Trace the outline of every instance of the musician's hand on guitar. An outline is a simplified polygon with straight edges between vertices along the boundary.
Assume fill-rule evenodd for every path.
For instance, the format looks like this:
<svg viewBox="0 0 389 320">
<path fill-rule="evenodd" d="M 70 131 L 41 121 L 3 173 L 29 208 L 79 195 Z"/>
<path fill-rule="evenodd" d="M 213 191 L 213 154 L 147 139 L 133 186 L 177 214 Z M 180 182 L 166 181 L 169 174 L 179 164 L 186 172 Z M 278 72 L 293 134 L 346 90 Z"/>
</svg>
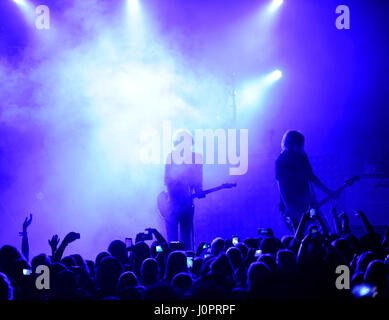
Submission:
<svg viewBox="0 0 389 320">
<path fill-rule="evenodd" d="M 194 194 L 195 197 L 199 199 L 205 198 L 206 194 L 202 191 L 204 190 L 196 190 Z"/>
</svg>

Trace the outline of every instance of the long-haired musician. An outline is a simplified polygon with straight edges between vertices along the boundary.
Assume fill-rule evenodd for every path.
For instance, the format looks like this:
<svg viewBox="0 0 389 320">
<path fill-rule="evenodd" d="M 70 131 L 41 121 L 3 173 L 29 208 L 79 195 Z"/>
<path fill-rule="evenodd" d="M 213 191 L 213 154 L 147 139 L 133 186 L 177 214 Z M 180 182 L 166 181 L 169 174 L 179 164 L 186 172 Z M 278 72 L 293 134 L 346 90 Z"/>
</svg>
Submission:
<svg viewBox="0 0 389 320">
<path fill-rule="evenodd" d="M 276 178 L 278 181 L 280 192 L 280 209 L 283 213 L 286 224 L 290 231 L 294 233 L 298 225 L 300 219 L 303 213 L 307 212 L 316 200 L 315 194 L 313 186 L 332 196 L 336 197 L 336 192 L 326 187 L 314 173 L 304 149 L 305 138 L 299 131 L 287 131 L 282 138 L 281 147 L 282 151 L 276 161 Z"/>
</svg>

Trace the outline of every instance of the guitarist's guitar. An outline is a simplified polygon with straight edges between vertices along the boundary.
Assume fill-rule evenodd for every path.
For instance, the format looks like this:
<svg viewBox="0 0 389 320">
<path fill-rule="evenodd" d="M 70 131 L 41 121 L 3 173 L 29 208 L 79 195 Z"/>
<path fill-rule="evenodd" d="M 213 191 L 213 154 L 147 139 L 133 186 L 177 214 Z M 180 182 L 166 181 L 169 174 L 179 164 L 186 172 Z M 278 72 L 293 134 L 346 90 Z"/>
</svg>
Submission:
<svg viewBox="0 0 389 320">
<path fill-rule="evenodd" d="M 280 203 L 280 208 L 281 212 L 288 224 L 292 221 L 294 221 L 294 223 L 297 223 L 301 216 L 305 212 L 297 212 L 292 210 L 290 211 L 284 207 L 282 203 Z M 355 182 L 360 180 L 362 178 L 359 176 L 354 176 L 354 177 L 347 179 L 342 186 L 340 186 L 336 191 L 335 189 L 335 194 L 338 195 L 345 189 L 352 186 Z M 310 209 L 314 209 L 318 210 L 320 208 L 325 204 L 332 199 L 334 199 L 334 195 L 329 195 L 327 196 L 321 200 L 311 205 Z"/>
<path fill-rule="evenodd" d="M 334 192 L 338 194 L 339 194 L 345 189 L 348 187 L 352 186 L 356 181 L 360 181 L 362 179 L 381 179 L 380 183 L 382 183 L 383 179 L 387 179 L 389 178 L 389 174 L 387 173 L 373 173 L 369 174 L 363 174 L 355 176 L 345 181 L 343 185 Z M 317 203 L 311 207 L 318 209 L 324 205 L 326 203 L 333 198 L 330 194 Z M 382 185 L 378 184 L 374 187 L 377 188 L 381 186 Z"/>
<path fill-rule="evenodd" d="M 338 195 L 345 189 L 352 186 L 355 182 L 360 180 L 362 178 L 359 176 L 354 176 L 354 177 L 347 179 L 342 186 L 338 188 L 335 192 L 335 194 L 339 194 Z M 327 196 L 313 205 L 312 208 L 317 209 L 318 209 L 328 202 L 329 201 L 334 198 L 332 195 L 329 195 Z"/>
<path fill-rule="evenodd" d="M 164 191 L 158 195 L 157 202 L 158 208 L 160 213 L 163 218 L 168 218 L 172 211 L 169 197 L 168 192 Z M 229 189 L 237 186 L 237 184 L 235 183 L 225 183 L 221 185 L 216 187 L 205 190 L 203 190 L 201 194 L 197 194 L 195 193 L 191 195 L 192 199 L 199 198 L 203 198 L 207 195 L 214 192 L 224 189 Z"/>
</svg>

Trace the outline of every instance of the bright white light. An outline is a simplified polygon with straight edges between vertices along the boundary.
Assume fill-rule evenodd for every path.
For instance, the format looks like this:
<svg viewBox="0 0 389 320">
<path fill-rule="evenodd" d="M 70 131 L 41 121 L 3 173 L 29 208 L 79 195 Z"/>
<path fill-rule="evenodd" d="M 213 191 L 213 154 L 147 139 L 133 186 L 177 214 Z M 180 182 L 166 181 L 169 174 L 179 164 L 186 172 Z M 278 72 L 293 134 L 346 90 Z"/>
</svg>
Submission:
<svg viewBox="0 0 389 320">
<path fill-rule="evenodd" d="M 25 0 L 12 0 L 19 5 L 26 5 L 26 4 Z"/>
<path fill-rule="evenodd" d="M 270 13 L 271 12 L 274 12 L 283 4 L 283 0 L 273 0 L 269 8 Z"/>
<path fill-rule="evenodd" d="M 129 10 L 131 14 L 137 14 L 140 10 L 140 5 L 139 0 L 127 0 L 128 10 Z"/>
<path fill-rule="evenodd" d="M 29 1 L 25 0 L 13 0 L 14 4 L 15 2 L 19 7 L 26 20 L 30 23 L 34 21 L 35 21 L 35 8 Z"/>
<path fill-rule="evenodd" d="M 127 8 L 126 7 L 127 15 L 127 27 L 131 39 L 130 42 L 139 46 L 143 41 L 146 35 L 145 28 L 146 26 L 142 12 L 141 7 L 139 0 L 126 0 Z"/>
<path fill-rule="evenodd" d="M 276 70 L 269 74 L 266 79 L 267 82 L 270 83 L 276 82 L 278 80 L 282 78 L 282 72 L 278 69 L 276 69 Z"/>
<path fill-rule="evenodd" d="M 270 73 L 258 79 L 251 80 L 250 82 L 246 83 L 242 89 L 240 95 L 239 93 L 240 99 L 240 105 L 245 106 L 243 107 L 249 106 L 258 105 L 262 100 L 266 91 L 271 85 L 277 81 L 282 78 L 282 73 L 278 68 Z"/>
</svg>

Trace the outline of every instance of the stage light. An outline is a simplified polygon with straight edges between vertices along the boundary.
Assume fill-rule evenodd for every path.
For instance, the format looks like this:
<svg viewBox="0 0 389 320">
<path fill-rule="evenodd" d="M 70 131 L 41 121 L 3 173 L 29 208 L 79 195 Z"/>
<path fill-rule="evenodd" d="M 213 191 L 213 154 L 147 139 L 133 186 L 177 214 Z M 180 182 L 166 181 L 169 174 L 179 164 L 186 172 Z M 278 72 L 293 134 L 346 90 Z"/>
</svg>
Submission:
<svg viewBox="0 0 389 320">
<path fill-rule="evenodd" d="M 240 100 L 239 105 L 243 107 L 251 107 L 260 104 L 265 93 L 268 88 L 277 81 L 282 78 L 282 71 L 277 69 L 266 75 L 256 79 L 251 80 L 247 82 L 242 86 L 238 95 Z"/>
<path fill-rule="evenodd" d="M 282 78 L 282 72 L 278 69 L 275 70 L 267 76 L 266 80 L 268 83 L 272 83 L 277 81 Z"/>
<path fill-rule="evenodd" d="M 18 6 L 25 18 L 28 22 L 29 23 L 33 22 L 35 18 L 35 8 L 29 1 L 25 0 L 13 0 L 14 3 L 18 5 Z"/>
<path fill-rule="evenodd" d="M 21 5 L 26 5 L 26 4 L 25 0 L 13 0 L 16 4 Z"/>
<path fill-rule="evenodd" d="M 136 35 L 138 37 L 140 33 L 140 29 L 142 28 L 143 20 L 141 9 L 141 6 L 139 0 L 126 0 L 126 6 L 127 6 L 126 10 L 128 22 L 128 25 L 131 30 L 131 32 L 132 36 Z"/>
<path fill-rule="evenodd" d="M 140 10 L 140 5 L 139 0 L 127 0 L 127 2 L 128 10 L 129 10 L 131 14 L 135 14 L 139 12 Z"/>
<path fill-rule="evenodd" d="M 269 10 L 270 12 L 274 12 L 283 4 L 283 0 L 273 0 L 271 4 L 270 5 Z"/>
</svg>

